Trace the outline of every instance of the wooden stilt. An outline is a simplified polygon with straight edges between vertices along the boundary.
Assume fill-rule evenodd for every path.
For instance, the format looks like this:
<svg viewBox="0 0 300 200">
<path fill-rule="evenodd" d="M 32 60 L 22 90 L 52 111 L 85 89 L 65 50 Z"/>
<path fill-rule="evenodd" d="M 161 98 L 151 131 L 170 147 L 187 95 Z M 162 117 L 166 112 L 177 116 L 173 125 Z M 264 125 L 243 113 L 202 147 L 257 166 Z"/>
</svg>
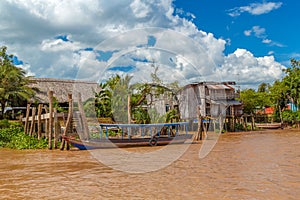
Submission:
<svg viewBox="0 0 300 200">
<path fill-rule="evenodd" d="M 53 91 L 48 91 L 49 107 L 49 126 L 48 145 L 48 149 L 52 150 L 52 145 L 53 129 Z"/>
<path fill-rule="evenodd" d="M 30 112 L 30 108 L 31 104 L 29 103 L 27 103 L 26 115 L 25 122 L 24 133 L 27 134 L 28 134 L 28 124 Z"/>
<path fill-rule="evenodd" d="M 57 115 L 57 110 L 58 109 L 54 108 L 54 132 L 53 136 L 54 140 L 54 149 L 57 149 L 58 141 L 58 136 L 60 131 L 58 130 L 59 126 Z"/>
<path fill-rule="evenodd" d="M 69 149 L 69 145 L 66 141 L 64 137 L 65 136 L 67 136 L 67 133 L 71 124 L 71 123 L 73 116 L 73 105 L 72 94 L 68 94 L 68 103 L 69 101 L 68 115 L 64 131 L 62 136 L 62 140 L 60 148 L 60 150 L 64 150 L 65 146 L 66 146 L 67 151 Z"/>
<path fill-rule="evenodd" d="M 33 107 L 32 110 L 32 118 L 30 128 L 29 135 L 32 136 L 34 131 L 35 123 L 36 108 L 37 107 Z"/>
<path fill-rule="evenodd" d="M 40 104 L 38 106 L 38 118 L 37 116 L 38 120 L 37 118 L 38 122 L 38 126 L 37 124 L 38 128 L 38 130 L 37 137 L 38 135 L 38 140 L 40 140 L 42 131 L 42 124 L 41 120 L 42 106 L 44 105 Z"/>
<path fill-rule="evenodd" d="M 197 137 L 196 139 L 198 140 L 202 140 L 203 138 L 203 126 L 202 119 L 203 119 L 201 115 L 200 106 L 197 106 L 197 110 L 198 122 Z"/>
</svg>

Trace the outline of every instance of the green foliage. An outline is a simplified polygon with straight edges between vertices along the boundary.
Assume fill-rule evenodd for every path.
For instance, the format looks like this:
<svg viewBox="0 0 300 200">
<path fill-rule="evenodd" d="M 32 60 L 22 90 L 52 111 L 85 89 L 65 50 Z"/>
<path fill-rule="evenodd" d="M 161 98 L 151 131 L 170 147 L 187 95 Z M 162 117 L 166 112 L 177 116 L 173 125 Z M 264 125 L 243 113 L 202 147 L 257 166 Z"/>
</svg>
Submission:
<svg viewBox="0 0 300 200">
<path fill-rule="evenodd" d="M 4 120 L 0 120 L 0 129 L 7 128 L 11 127 L 10 126 L 9 120 L 5 119 Z"/>
<path fill-rule="evenodd" d="M 22 127 L 15 124 L 10 124 L 10 127 L 0 129 L 0 147 L 3 147 L 17 149 L 39 149 L 46 148 L 48 145 L 48 140 L 44 138 L 43 137 L 40 141 L 35 137 L 27 135 L 24 134 L 23 129 Z"/>
<path fill-rule="evenodd" d="M 244 109 L 244 113 L 251 114 L 255 114 L 255 112 L 257 108 L 261 109 L 266 106 L 270 105 L 270 101 L 269 94 L 265 92 L 257 92 L 252 89 L 245 89 L 247 90 L 242 90 L 240 95 L 240 99 L 243 103 Z"/>
<path fill-rule="evenodd" d="M 27 135 L 22 132 L 19 132 L 19 133 L 13 136 L 11 141 L 7 146 L 7 147 L 15 149 L 43 149 L 48 147 L 48 140 L 45 138 L 43 138 L 39 140 L 35 137 Z"/>
<path fill-rule="evenodd" d="M 136 107 L 138 108 L 134 109 L 132 114 L 134 119 L 137 124 L 145 124 L 150 123 L 151 120 L 147 110 L 140 107 Z"/>
<path fill-rule="evenodd" d="M 283 83 L 286 87 L 286 96 L 290 101 L 291 102 L 298 106 L 300 106 L 300 61 L 296 61 L 295 59 L 291 59 L 291 67 L 284 70 L 286 74 L 282 81 Z"/>
<path fill-rule="evenodd" d="M 6 51 L 8 49 L 4 46 L 3 45 L 0 49 L 0 98 L 1 108 L 3 112 L 5 108 L 7 103 L 17 102 L 25 99 L 25 100 L 30 98 L 33 97 L 34 93 L 34 89 L 27 86 L 30 82 L 29 78 L 25 77 L 26 73 L 22 68 L 15 67 L 12 60 L 14 56 L 12 55 L 8 55 Z M 0 117 L 3 117 L 3 114 L 1 114 Z"/>
<path fill-rule="evenodd" d="M 95 95 L 95 110 L 97 117 L 108 117 L 112 118 L 111 102 L 111 98 L 112 94 L 110 90 L 110 84 L 111 85 L 112 85 L 111 87 L 115 87 L 112 84 L 113 83 L 117 81 L 112 79 L 114 78 L 110 78 L 107 83 L 103 84 L 102 82 L 100 85 L 101 90 L 97 93 Z M 115 79 L 119 79 L 119 76 L 118 78 Z"/>
<path fill-rule="evenodd" d="M 173 109 L 169 110 L 166 114 L 166 118 L 165 122 L 168 123 L 175 121 L 179 121 L 179 115 L 176 109 Z"/>
<path fill-rule="evenodd" d="M 96 117 L 95 114 L 95 103 L 94 99 L 89 99 L 84 103 L 83 108 L 85 113 L 87 117 Z"/>
<path fill-rule="evenodd" d="M 130 95 L 130 99 L 131 117 L 138 123 L 155 123 L 152 121 L 160 121 L 165 122 L 166 120 L 170 121 L 170 112 L 167 117 L 165 115 L 163 120 L 161 116 L 157 117 L 151 108 L 150 108 L 152 104 L 155 97 L 160 97 L 160 95 L 168 95 L 169 98 L 174 98 L 174 91 L 180 90 L 177 81 L 164 85 L 162 81 L 158 76 L 158 67 L 153 62 L 152 66 L 154 70 L 154 72 L 150 74 L 152 79 L 152 83 L 140 83 L 130 84 L 132 77 L 127 75 L 123 77 L 117 75 L 109 79 L 104 83 L 100 84 L 101 89 L 95 96 L 95 109 L 97 117 L 102 118 L 111 117 L 115 122 L 128 123 L 128 98 Z M 89 110 L 87 106 L 86 108 L 87 114 Z"/>
<path fill-rule="evenodd" d="M 59 104 L 59 102 L 56 97 L 53 96 L 52 99 L 52 104 L 54 109 L 55 107 L 58 113 L 64 112 L 68 112 L 67 109 L 62 108 Z"/>
<path fill-rule="evenodd" d="M 294 123 L 297 121 L 300 121 L 300 111 L 294 112 L 290 110 L 284 110 L 282 113 L 282 117 L 284 122 L 291 123 L 293 124 Z"/>
</svg>

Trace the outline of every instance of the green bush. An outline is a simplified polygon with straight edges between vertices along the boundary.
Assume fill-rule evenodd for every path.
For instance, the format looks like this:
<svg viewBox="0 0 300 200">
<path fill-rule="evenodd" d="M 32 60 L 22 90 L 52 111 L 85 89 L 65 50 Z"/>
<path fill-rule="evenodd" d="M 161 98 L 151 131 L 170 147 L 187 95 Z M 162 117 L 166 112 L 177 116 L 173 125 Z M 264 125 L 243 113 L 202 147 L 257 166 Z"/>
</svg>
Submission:
<svg viewBox="0 0 300 200">
<path fill-rule="evenodd" d="M 284 122 L 293 123 L 294 123 L 294 122 L 297 118 L 297 112 L 294 112 L 290 110 L 286 110 L 282 112 L 282 117 Z"/>
<path fill-rule="evenodd" d="M 8 119 L 2 119 L 4 120 L 0 120 L 0 129 L 7 128 L 11 127 L 10 126 L 10 123 Z"/>
<path fill-rule="evenodd" d="M 7 147 L 15 149 L 43 149 L 47 147 L 48 145 L 48 140 L 45 138 L 43 138 L 39 140 L 35 137 L 27 135 L 22 132 L 20 132 L 20 133 L 14 136 L 13 136 L 11 141 L 7 146 Z"/>
<path fill-rule="evenodd" d="M 48 144 L 47 140 L 43 138 L 44 139 L 39 140 L 35 137 L 24 134 L 23 129 L 22 127 L 16 127 L 12 126 L 8 128 L 4 128 L 0 129 L 0 147 L 4 147 L 16 149 L 37 149 L 46 148 Z"/>
</svg>

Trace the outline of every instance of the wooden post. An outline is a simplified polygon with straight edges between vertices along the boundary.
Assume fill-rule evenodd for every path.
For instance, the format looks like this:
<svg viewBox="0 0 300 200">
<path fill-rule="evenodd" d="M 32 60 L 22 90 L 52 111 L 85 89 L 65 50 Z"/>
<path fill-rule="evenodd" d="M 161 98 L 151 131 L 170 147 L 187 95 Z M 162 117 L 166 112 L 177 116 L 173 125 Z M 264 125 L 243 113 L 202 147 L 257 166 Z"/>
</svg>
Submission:
<svg viewBox="0 0 300 200">
<path fill-rule="evenodd" d="M 33 107 L 32 110 L 32 117 L 31 124 L 30 128 L 29 135 L 32 136 L 34 131 L 35 125 L 35 121 L 36 107 Z"/>
<path fill-rule="evenodd" d="M 37 124 L 38 128 L 38 134 L 37 132 L 38 137 L 38 140 L 40 140 L 41 136 L 42 129 L 42 125 L 41 122 L 42 124 L 41 120 L 42 106 L 44 105 L 40 104 L 38 106 L 38 117 L 37 115 L 38 121 L 38 126 Z"/>
<path fill-rule="evenodd" d="M 52 144 L 53 128 L 53 91 L 48 91 L 49 107 L 49 130 L 48 135 L 49 133 L 48 138 L 48 149 L 52 149 Z"/>
<path fill-rule="evenodd" d="M 255 115 L 251 114 L 251 130 L 254 130 L 255 125 L 255 121 L 254 116 Z"/>
<path fill-rule="evenodd" d="M 230 129 L 232 129 L 229 131 L 235 132 L 235 115 L 234 106 L 232 106 L 230 107 L 231 111 L 231 125 Z"/>
<path fill-rule="evenodd" d="M 27 103 L 26 116 L 25 120 L 24 133 L 27 134 L 28 134 L 28 123 L 30 112 L 30 108 L 31 104 L 29 103 Z"/>
<path fill-rule="evenodd" d="M 200 140 L 204 139 L 203 138 L 202 136 L 204 135 L 202 135 L 203 129 L 202 118 L 199 104 L 197 107 L 197 113 L 198 123 L 197 138 L 195 139 Z"/>
<path fill-rule="evenodd" d="M 71 123 L 73 116 L 73 105 L 72 94 L 68 94 L 68 104 L 69 102 L 68 115 L 67 120 L 64 131 L 62 136 L 62 140 L 60 148 L 60 150 L 64 150 L 65 144 L 66 144 L 67 151 L 69 148 L 69 146 L 65 139 L 65 135 L 66 136 L 69 129 L 69 127 L 71 124 Z"/>
<path fill-rule="evenodd" d="M 78 93 L 78 108 L 81 116 L 82 124 L 83 136 L 84 138 L 82 139 L 88 140 L 89 138 L 89 133 L 87 120 L 85 114 L 83 107 L 83 105 L 81 97 L 81 93 Z"/>
<path fill-rule="evenodd" d="M 127 104 L 128 108 L 127 110 L 128 118 L 128 124 L 131 124 L 131 103 L 130 105 L 131 97 L 129 93 L 128 94 L 128 100 Z"/>
<path fill-rule="evenodd" d="M 59 125 L 57 115 L 57 110 L 58 109 L 54 108 L 54 132 L 53 136 L 54 140 L 54 149 L 57 149 L 58 141 L 58 135 L 60 131 L 59 130 Z"/>
<path fill-rule="evenodd" d="M 48 140 L 49 132 L 49 119 L 47 118 L 45 118 L 45 136 Z M 49 113 L 49 109 L 48 109 L 47 105 L 44 105 L 45 113 Z"/>
<path fill-rule="evenodd" d="M 127 113 L 128 117 L 127 115 L 128 121 L 127 119 L 128 124 L 131 124 L 131 107 L 130 103 L 131 99 L 130 94 L 128 91 L 128 96 L 127 101 L 128 99 L 127 104 Z M 131 135 L 131 129 L 129 126 L 127 130 L 128 131 L 128 135 Z"/>
</svg>

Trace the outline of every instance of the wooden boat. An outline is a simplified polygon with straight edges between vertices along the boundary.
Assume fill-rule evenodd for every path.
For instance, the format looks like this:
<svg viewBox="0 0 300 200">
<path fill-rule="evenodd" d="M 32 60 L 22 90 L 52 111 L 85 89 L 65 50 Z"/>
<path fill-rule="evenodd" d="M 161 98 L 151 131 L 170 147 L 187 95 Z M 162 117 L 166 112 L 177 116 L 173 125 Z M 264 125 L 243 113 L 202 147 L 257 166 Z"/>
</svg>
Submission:
<svg viewBox="0 0 300 200">
<path fill-rule="evenodd" d="M 64 137 L 67 142 L 73 146 L 81 150 L 86 150 L 104 148 L 117 148 L 115 147 L 122 148 L 126 147 L 147 146 L 165 145 L 172 144 L 180 144 L 184 143 L 187 139 L 192 139 L 193 135 L 194 134 L 183 134 L 185 135 L 180 135 L 172 137 L 164 136 L 148 138 L 149 137 L 141 138 L 130 138 L 132 139 L 113 138 L 105 139 L 107 138 L 99 139 L 82 140 L 69 137 Z"/>
<path fill-rule="evenodd" d="M 268 129 L 275 129 L 282 128 L 282 123 L 257 123 L 255 124 L 257 128 Z"/>
<path fill-rule="evenodd" d="M 96 139 L 83 140 L 77 139 L 73 137 L 64 137 L 65 140 L 70 144 L 82 150 L 90 149 L 105 148 L 122 147 L 145 146 L 151 146 L 184 143 L 187 139 L 192 139 L 193 135 L 188 133 L 188 122 L 177 122 L 175 123 L 171 123 L 149 124 L 100 124 L 100 138 Z M 118 129 L 122 130 L 122 136 L 118 137 L 109 137 L 108 131 L 112 129 Z M 141 130 L 142 134 L 134 137 L 130 134 L 133 130 L 138 130 L 137 129 Z M 185 134 L 179 134 L 179 126 L 184 126 Z M 152 135 L 153 128 L 162 128 L 158 133 Z M 145 135 L 145 129 L 149 129 L 150 135 Z M 128 131 L 125 138 L 124 130 Z M 175 133 L 171 132 L 175 129 Z M 164 133 L 161 132 L 164 130 Z"/>
</svg>

